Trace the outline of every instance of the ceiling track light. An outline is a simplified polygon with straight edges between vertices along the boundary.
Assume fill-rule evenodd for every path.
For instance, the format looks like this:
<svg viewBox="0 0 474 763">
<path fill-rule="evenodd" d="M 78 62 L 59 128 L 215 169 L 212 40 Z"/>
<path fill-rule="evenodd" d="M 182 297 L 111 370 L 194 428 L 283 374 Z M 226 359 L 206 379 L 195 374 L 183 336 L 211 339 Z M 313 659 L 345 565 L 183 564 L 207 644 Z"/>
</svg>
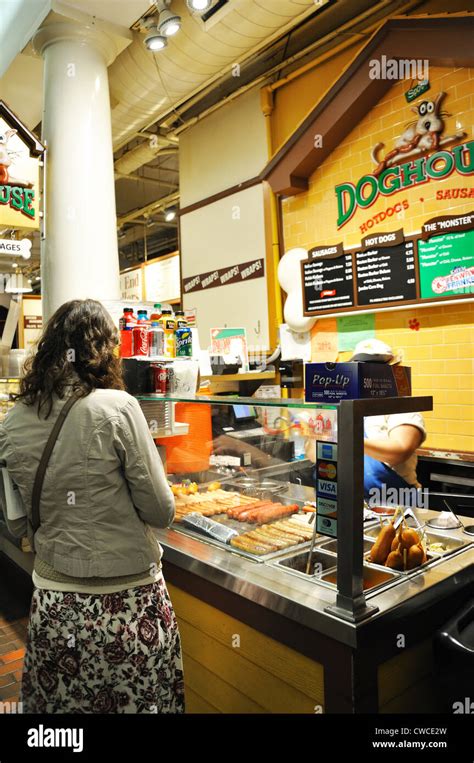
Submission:
<svg viewBox="0 0 474 763">
<path fill-rule="evenodd" d="M 165 222 L 169 222 L 173 221 L 176 217 L 176 210 L 173 208 L 168 208 L 165 212 Z"/>
<path fill-rule="evenodd" d="M 159 12 L 158 29 L 158 33 L 166 37 L 170 37 L 176 34 L 181 29 L 181 17 L 170 9 L 171 0 L 155 0 L 155 6 Z"/>
<path fill-rule="evenodd" d="M 212 4 L 212 0 L 186 0 L 187 8 L 192 12 L 196 12 L 201 13 L 205 12 L 210 9 Z"/>
<path fill-rule="evenodd" d="M 157 31 L 158 32 L 152 32 L 147 35 L 144 40 L 144 43 L 148 50 L 155 52 L 164 49 L 167 45 L 167 38 L 161 34 Z"/>
</svg>

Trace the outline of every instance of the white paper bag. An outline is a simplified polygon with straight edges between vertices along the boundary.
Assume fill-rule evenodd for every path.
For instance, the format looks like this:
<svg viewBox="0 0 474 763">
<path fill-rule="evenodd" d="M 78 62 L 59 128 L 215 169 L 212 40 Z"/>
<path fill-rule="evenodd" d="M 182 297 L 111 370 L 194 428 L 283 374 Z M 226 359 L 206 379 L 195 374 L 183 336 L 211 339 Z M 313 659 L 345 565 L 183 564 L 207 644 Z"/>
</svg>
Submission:
<svg viewBox="0 0 474 763">
<path fill-rule="evenodd" d="M 8 520 L 12 521 L 26 517 L 26 511 L 17 485 L 12 480 L 5 466 L 1 468 L 4 487 L 6 510 Z"/>
</svg>

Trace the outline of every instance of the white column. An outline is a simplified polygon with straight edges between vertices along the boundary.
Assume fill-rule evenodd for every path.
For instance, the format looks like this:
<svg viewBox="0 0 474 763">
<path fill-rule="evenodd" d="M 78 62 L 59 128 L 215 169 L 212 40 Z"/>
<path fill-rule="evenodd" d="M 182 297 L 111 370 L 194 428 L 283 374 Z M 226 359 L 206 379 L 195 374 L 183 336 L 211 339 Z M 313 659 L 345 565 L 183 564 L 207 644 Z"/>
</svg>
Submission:
<svg viewBox="0 0 474 763">
<path fill-rule="evenodd" d="M 34 37 L 34 47 L 44 57 L 44 105 L 41 136 L 47 142 L 46 237 L 41 249 L 43 314 L 46 319 L 64 302 L 75 298 L 116 299 L 120 297 L 113 158 L 107 64 L 115 55 L 114 43 L 109 37 L 93 28 L 67 22 L 51 24 L 40 29 Z"/>
</svg>

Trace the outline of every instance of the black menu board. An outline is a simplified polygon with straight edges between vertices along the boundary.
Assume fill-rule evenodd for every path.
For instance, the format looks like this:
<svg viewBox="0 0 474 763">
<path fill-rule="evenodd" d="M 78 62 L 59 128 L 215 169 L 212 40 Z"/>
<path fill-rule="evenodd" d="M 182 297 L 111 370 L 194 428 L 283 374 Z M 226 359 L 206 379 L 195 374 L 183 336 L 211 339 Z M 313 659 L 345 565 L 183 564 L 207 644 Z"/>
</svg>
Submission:
<svg viewBox="0 0 474 763">
<path fill-rule="evenodd" d="M 407 304 L 425 304 L 429 301 L 457 298 L 474 298 L 474 212 L 455 215 L 446 215 L 430 219 L 422 227 L 421 238 L 411 235 L 406 239 L 403 229 L 366 235 L 358 247 L 344 250 L 343 243 L 318 245 L 309 250 L 309 259 L 301 261 L 303 309 L 305 317 L 362 310 L 366 312 L 379 308 L 402 307 Z"/>
<path fill-rule="evenodd" d="M 355 253 L 355 262 L 357 290 L 357 305 L 362 306 L 368 306 L 383 303 L 396 303 L 416 300 L 415 254 L 413 241 L 406 241 L 394 246 L 378 246 Z"/>
<path fill-rule="evenodd" d="M 316 256 L 311 259 L 302 262 L 303 297 L 305 314 L 310 315 L 316 312 L 349 308 L 354 305 L 353 269 L 352 254 L 344 254 L 339 256 L 325 255 L 320 257 Z"/>
</svg>

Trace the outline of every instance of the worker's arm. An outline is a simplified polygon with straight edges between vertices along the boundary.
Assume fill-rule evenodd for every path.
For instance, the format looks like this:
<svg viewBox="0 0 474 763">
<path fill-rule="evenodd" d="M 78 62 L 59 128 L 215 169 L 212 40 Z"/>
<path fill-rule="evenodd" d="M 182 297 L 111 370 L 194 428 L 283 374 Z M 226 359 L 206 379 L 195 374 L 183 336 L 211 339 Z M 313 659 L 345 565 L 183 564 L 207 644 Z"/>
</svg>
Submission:
<svg viewBox="0 0 474 763">
<path fill-rule="evenodd" d="M 390 431 L 387 439 L 364 439 L 364 450 L 366 455 L 392 466 L 396 466 L 408 460 L 413 453 L 419 448 L 423 440 L 423 432 L 415 426 L 410 424 L 404 424 L 395 427 Z"/>
</svg>

